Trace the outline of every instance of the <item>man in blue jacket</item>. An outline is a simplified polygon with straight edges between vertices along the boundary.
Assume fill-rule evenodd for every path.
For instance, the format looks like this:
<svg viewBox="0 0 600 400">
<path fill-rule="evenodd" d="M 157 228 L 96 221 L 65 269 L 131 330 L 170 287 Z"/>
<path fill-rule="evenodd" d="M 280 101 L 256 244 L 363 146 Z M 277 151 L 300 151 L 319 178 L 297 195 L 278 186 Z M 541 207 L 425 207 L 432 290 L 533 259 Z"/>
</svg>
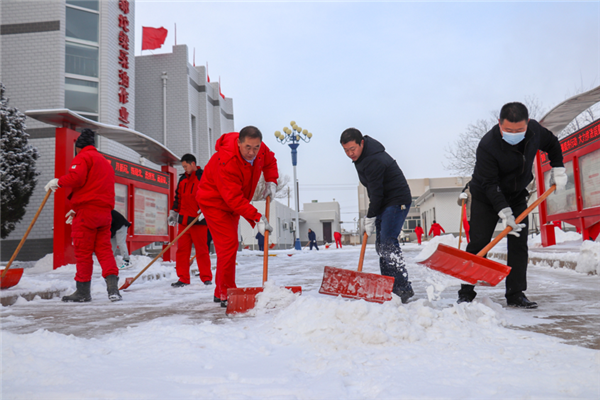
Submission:
<svg viewBox="0 0 600 400">
<path fill-rule="evenodd" d="M 381 275 L 395 277 L 393 292 L 400 297 L 403 303 L 407 302 L 414 294 L 405 266 L 402 252 L 398 240 L 403 225 L 412 203 L 412 199 L 409 186 L 401 170 L 395 160 L 386 152 L 383 145 L 369 136 L 363 136 L 361 132 L 354 128 L 349 128 L 342 133 L 340 142 L 347 156 L 353 161 L 361 183 L 366 187 L 370 202 L 364 222 L 364 229 L 368 236 L 376 232 L 376 246 L 380 259 L 380 265 Z"/>
<path fill-rule="evenodd" d="M 310 246 L 310 250 L 312 250 L 313 246 L 313 244 L 317 251 L 319 250 L 316 239 L 316 235 L 314 231 L 312 231 L 309 227 L 308 232 L 308 237 Z"/>
<path fill-rule="evenodd" d="M 563 162 L 562 151 L 557 137 L 534 120 L 530 120 L 527 109 L 522 103 L 515 102 L 504 105 L 501 110 L 498 123 L 482 137 L 476 152 L 476 162 L 469 188 L 472 198 L 470 210 L 470 242 L 465 250 L 475 255 L 491 241 L 499 216 L 505 225 L 513 228 L 507 238 L 507 264 L 512 268 L 506 279 L 506 296 L 508 306 L 524 308 L 537 308 L 537 303 L 528 300 L 524 293 L 527 288 L 526 274 L 528 261 L 528 248 L 527 244 L 528 226 L 528 218 L 517 224 L 514 219 L 527 208 L 528 191 L 526 188 L 533 179 L 532 166 L 538 149 L 547 152 L 552 166 L 547 187 L 555 183 L 558 191 L 563 190 L 567 183 L 567 177 Z M 476 295 L 473 285 L 462 284 L 460 289 L 458 303 L 473 301 Z"/>
</svg>

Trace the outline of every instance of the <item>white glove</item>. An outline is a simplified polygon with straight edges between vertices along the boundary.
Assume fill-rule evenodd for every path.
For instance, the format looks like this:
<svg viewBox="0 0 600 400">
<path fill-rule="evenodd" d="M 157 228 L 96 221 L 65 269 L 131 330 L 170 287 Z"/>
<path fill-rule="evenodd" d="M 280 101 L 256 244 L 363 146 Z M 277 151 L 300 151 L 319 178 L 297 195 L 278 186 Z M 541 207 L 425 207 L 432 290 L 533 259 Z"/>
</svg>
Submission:
<svg viewBox="0 0 600 400">
<path fill-rule="evenodd" d="M 507 206 L 498 213 L 499 217 L 503 220 L 504 227 L 508 226 L 512 227 L 512 231 L 509 232 L 509 234 L 519 237 L 520 236 L 519 232 L 526 227 L 526 224 L 517 224 L 511 208 Z"/>
<path fill-rule="evenodd" d="M 178 214 L 176 211 L 172 210 L 170 210 L 168 218 L 168 225 L 171 226 L 176 226 L 178 222 Z"/>
<path fill-rule="evenodd" d="M 60 187 L 58 184 L 59 179 L 55 178 L 53 179 L 52 179 L 46 184 L 45 188 L 44 188 L 47 193 L 48 190 L 52 190 L 54 192 Z"/>
<path fill-rule="evenodd" d="M 553 184 L 556 184 L 556 192 L 560 191 L 565 190 L 568 180 L 565 167 L 555 167 L 550 170 L 550 172 L 546 178 L 545 187 L 547 191 Z"/>
<path fill-rule="evenodd" d="M 376 228 L 375 224 L 376 220 L 376 217 L 369 218 L 365 217 L 364 222 L 365 231 L 367 234 L 367 236 L 369 236 L 375 232 Z"/>
<path fill-rule="evenodd" d="M 205 219 L 204 215 L 203 215 L 201 210 L 199 210 L 198 213 L 199 217 L 197 222 L 200 222 L 204 220 Z"/>
<path fill-rule="evenodd" d="M 275 196 L 277 188 L 277 184 L 272 182 L 266 182 L 265 187 L 263 193 L 263 198 L 265 199 L 270 196 L 272 200 Z"/>
<path fill-rule="evenodd" d="M 68 224 L 72 224 L 73 219 L 76 214 L 76 212 L 75 211 L 71 209 L 65 216 L 65 218 L 67 218 L 65 223 Z"/>
<path fill-rule="evenodd" d="M 467 200 L 468 198 L 468 194 L 464 192 L 463 192 L 459 195 L 459 199 L 463 200 Z"/>
<path fill-rule="evenodd" d="M 269 223 L 267 219 L 266 219 L 264 215 L 260 217 L 262 218 L 261 219 L 257 224 L 258 231 L 263 235 L 265 234 L 265 231 L 273 232 L 273 228 Z"/>
</svg>

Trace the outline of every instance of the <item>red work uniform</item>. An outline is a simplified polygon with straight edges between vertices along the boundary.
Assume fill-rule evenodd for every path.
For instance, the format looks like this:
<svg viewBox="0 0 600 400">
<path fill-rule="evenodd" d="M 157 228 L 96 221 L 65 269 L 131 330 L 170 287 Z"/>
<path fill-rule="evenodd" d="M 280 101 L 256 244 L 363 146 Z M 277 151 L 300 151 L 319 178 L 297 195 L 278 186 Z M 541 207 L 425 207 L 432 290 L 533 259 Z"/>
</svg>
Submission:
<svg viewBox="0 0 600 400">
<path fill-rule="evenodd" d="M 422 238 L 422 234 L 424 233 L 423 229 L 421 226 L 417 226 L 414 231 L 416 235 L 418 242 L 419 245 L 421 245 Z"/>
<path fill-rule="evenodd" d="M 335 233 L 334 231 L 334 237 L 336 245 L 336 248 L 338 248 L 338 244 L 339 244 L 339 248 L 342 248 L 342 244 L 341 240 L 342 236 L 341 233 L 336 231 Z"/>
<path fill-rule="evenodd" d="M 59 178 L 58 185 L 62 188 L 72 188 L 72 192 L 68 197 L 76 214 L 72 222 L 72 237 L 77 269 L 75 280 L 79 282 L 88 282 L 92 280 L 93 264 L 92 254 L 95 253 L 102 269 L 102 275 L 105 279 L 109 275 L 118 275 L 118 270 L 112 250 L 110 229 L 112 220 L 111 212 L 115 204 L 115 176 L 114 171 L 110 164 L 97 150 L 94 146 L 88 145 L 83 148 L 73 160 L 68 173 Z"/>
<path fill-rule="evenodd" d="M 439 223 L 433 223 L 428 234 L 431 235 L 433 231 L 433 237 L 437 236 L 441 234 L 441 232 L 444 232 L 445 234 L 445 231 Z"/>
<path fill-rule="evenodd" d="M 180 237 L 178 241 L 178 246 L 176 254 L 176 270 L 179 280 L 184 283 L 190 284 L 190 263 L 191 247 L 193 242 L 196 252 L 196 260 L 202 282 L 211 281 L 212 279 L 211 263 L 207 241 L 207 225 L 205 220 L 197 222 Z M 172 209 L 179 213 L 178 226 L 178 233 L 182 232 L 194 218 L 198 215 L 199 207 L 195 197 L 203 171 L 199 166 L 196 171 L 192 175 L 185 173 L 181 175 L 176 191 L 174 203 Z"/>
<path fill-rule="evenodd" d="M 215 153 L 206 165 L 199 189 L 196 194 L 196 199 L 205 217 L 213 239 L 217 256 L 217 267 L 215 281 L 215 297 L 226 301 L 228 288 L 236 288 L 235 279 L 237 250 L 239 245 L 238 234 L 239 217 L 244 217 L 253 228 L 262 216 L 250 203 L 262 172 L 266 181 L 277 183 L 278 171 L 274 154 L 263 142 L 254 160 L 250 162 L 244 160 L 239 151 L 238 142 L 239 133 L 233 132 L 223 135 L 217 140 Z"/>
</svg>

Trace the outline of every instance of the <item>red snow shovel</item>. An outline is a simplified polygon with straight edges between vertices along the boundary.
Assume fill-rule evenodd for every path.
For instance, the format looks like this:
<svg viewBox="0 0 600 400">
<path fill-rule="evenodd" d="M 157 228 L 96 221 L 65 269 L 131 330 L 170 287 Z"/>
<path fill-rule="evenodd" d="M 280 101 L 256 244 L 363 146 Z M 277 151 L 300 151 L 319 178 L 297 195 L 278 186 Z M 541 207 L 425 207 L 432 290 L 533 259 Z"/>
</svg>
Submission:
<svg viewBox="0 0 600 400">
<path fill-rule="evenodd" d="M 268 251 L 270 246 L 264 246 L 263 265 L 263 287 L 243 288 L 229 288 L 227 291 L 227 305 L 226 314 L 233 314 L 244 313 L 253 308 L 256 303 L 256 295 L 264 291 L 264 285 L 268 277 L 268 260 L 269 256 Z M 270 196 L 266 198 L 265 215 L 268 222 L 270 211 Z M 294 293 L 302 293 L 302 289 L 301 286 L 286 286 L 285 288 L 292 291 Z M 269 231 L 265 231 L 264 236 L 264 243 L 268 243 L 269 237 Z"/>
<path fill-rule="evenodd" d="M 492 248 L 513 229 L 508 225 L 504 230 L 476 255 L 443 244 L 439 244 L 436 251 L 428 258 L 418 263 L 435 270 L 457 278 L 474 285 L 491 286 L 495 286 L 507 276 L 511 269 L 510 267 L 488 259 L 484 257 Z M 552 185 L 548 190 L 516 218 L 515 222 L 519 223 L 526 218 L 528 214 L 542 202 L 556 189 L 556 185 Z"/>
<path fill-rule="evenodd" d="M 196 223 L 199 218 L 202 214 L 198 214 L 198 216 L 188 224 L 184 230 L 166 247 L 142 270 L 133 278 L 130 277 L 126 278 L 125 283 L 118 290 L 122 290 L 126 289 L 146 271 L 149 267 L 169 249 L 188 229 Z M 193 259 L 193 257 L 190 261 L 190 265 Z"/>
<path fill-rule="evenodd" d="M 359 260 L 358 271 L 325 266 L 322 284 L 318 293 L 336 296 L 340 295 L 347 298 L 360 299 L 371 302 L 383 303 L 392 299 L 392 291 L 395 279 L 392 277 L 369 273 L 362 272 L 362 269 L 368 236 L 365 231 L 363 238 L 362 246 Z"/>
<path fill-rule="evenodd" d="M 27 237 L 34 225 L 41 212 L 47 201 L 52 193 L 52 191 L 48 190 L 42 202 L 23 237 L 14 252 L 8 263 L 4 269 L 0 278 L 0 289 L 6 289 L 12 287 L 18 284 L 20 280 L 23 273 L 23 268 L 15 268 L 9 271 L 11 265 L 15 259 L 23 245 Z"/>
</svg>

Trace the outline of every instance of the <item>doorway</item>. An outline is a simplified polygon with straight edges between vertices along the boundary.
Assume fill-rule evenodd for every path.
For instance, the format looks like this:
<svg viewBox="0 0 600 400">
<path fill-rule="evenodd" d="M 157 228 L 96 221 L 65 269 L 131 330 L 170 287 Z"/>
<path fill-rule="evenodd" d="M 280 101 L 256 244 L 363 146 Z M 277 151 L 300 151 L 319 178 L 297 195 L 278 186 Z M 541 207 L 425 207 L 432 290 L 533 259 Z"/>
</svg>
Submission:
<svg viewBox="0 0 600 400">
<path fill-rule="evenodd" d="M 323 222 L 323 238 L 324 242 L 329 243 L 333 242 L 332 241 L 332 223 L 330 222 Z"/>
</svg>

